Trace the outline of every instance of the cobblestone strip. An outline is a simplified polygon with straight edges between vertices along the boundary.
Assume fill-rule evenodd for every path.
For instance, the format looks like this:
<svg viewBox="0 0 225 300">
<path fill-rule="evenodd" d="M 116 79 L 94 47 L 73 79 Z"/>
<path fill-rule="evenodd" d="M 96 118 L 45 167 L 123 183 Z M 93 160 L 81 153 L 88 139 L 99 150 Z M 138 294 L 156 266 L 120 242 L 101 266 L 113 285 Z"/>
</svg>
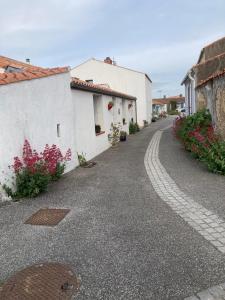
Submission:
<svg viewBox="0 0 225 300">
<path fill-rule="evenodd" d="M 184 300 L 224 300 L 225 298 L 225 284 L 219 284 L 221 285 L 214 286 L 206 290 L 204 290 L 196 294 L 196 295 L 185 298 Z"/>
<path fill-rule="evenodd" d="M 144 161 L 147 173 L 154 188 L 160 198 L 164 201 L 181 217 L 193 228 L 222 253 L 225 253 L 225 222 L 215 214 L 203 207 L 181 191 L 174 181 L 169 175 L 159 160 L 159 145 L 163 130 L 159 130 L 154 134 L 146 152 Z"/>
</svg>

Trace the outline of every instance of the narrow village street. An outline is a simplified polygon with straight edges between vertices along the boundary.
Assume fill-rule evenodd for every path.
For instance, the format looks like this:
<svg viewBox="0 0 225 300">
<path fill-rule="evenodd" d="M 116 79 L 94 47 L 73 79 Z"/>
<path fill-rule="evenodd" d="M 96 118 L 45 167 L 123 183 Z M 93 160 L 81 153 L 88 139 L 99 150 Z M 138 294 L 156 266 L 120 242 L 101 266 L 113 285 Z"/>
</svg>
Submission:
<svg viewBox="0 0 225 300">
<path fill-rule="evenodd" d="M 225 210 L 225 200 L 224 177 L 209 173 L 203 165 L 192 158 L 173 137 L 171 128 L 174 118 L 168 117 L 145 128 L 135 135 L 129 135 L 127 143 L 120 143 L 118 147 L 111 148 L 95 158 L 97 165 L 92 168 L 78 168 L 65 175 L 62 180 L 50 186 L 49 192 L 34 198 L 0 207 L 1 212 L 0 227 L 0 258 L 1 274 L 0 281 L 3 281 L 16 272 L 35 263 L 50 262 L 57 262 L 69 264 L 80 280 L 80 289 L 74 299 L 131 300 L 153 299 L 157 300 L 174 299 L 184 299 L 193 295 L 190 299 L 225 299 L 225 298 L 207 298 L 207 289 L 225 283 L 225 237 L 223 241 Z M 55 227 L 36 226 L 23 223 L 40 208 L 70 208 L 68 215 Z M 202 298 L 193 296 L 202 291 Z M 213 288 L 215 295 L 221 291 L 217 288 Z"/>
</svg>

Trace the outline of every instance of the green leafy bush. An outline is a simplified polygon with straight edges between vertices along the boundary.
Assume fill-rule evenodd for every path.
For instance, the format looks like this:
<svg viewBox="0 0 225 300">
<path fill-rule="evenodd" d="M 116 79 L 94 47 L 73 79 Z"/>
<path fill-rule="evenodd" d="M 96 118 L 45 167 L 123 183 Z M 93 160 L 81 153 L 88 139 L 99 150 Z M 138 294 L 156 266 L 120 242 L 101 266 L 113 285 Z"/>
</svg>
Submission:
<svg viewBox="0 0 225 300">
<path fill-rule="evenodd" d="M 129 134 L 135 134 L 135 133 L 140 131 L 139 125 L 136 123 L 130 122 L 129 127 Z"/>
<path fill-rule="evenodd" d="M 13 177 L 13 189 L 5 184 L 3 187 L 9 196 L 16 199 L 26 197 L 34 197 L 43 192 L 47 190 L 48 185 L 50 181 L 57 180 L 61 177 L 65 170 L 66 162 L 71 160 L 71 151 L 72 150 L 68 149 L 64 157 L 59 148 L 55 145 L 50 146 L 46 145 L 43 152 L 39 153 L 32 149 L 28 141 L 25 140 L 23 148 L 23 153 L 22 158 L 16 157 L 14 159 L 14 163 L 12 166 L 13 171 L 15 175 Z"/>
<path fill-rule="evenodd" d="M 87 161 L 84 154 L 83 155 L 83 151 L 81 154 L 77 154 L 78 156 L 79 165 L 82 167 L 82 166 L 86 166 L 87 165 Z"/>
<path fill-rule="evenodd" d="M 118 144 L 120 140 L 120 135 L 121 127 L 120 123 L 116 124 L 117 123 L 112 123 L 111 125 L 109 137 L 109 140 L 112 146 L 114 146 L 118 145 Z"/>
<path fill-rule="evenodd" d="M 190 151 L 192 154 L 206 165 L 210 171 L 221 174 L 225 175 L 225 143 L 215 132 L 212 123 L 212 119 L 210 114 L 208 110 L 202 110 L 190 116 L 181 118 L 182 117 L 178 117 L 175 121 L 173 129 L 175 135 L 183 144 L 186 150 Z"/>
<path fill-rule="evenodd" d="M 42 170 L 37 171 L 34 173 L 29 172 L 29 170 L 25 169 L 24 170 L 16 175 L 16 181 L 15 186 L 16 190 L 14 194 L 11 195 L 15 198 L 28 197 L 35 197 L 39 194 L 46 191 L 49 183 L 51 181 L 51 177 L 50 174 L 44 173 L 43 174 Z"/>
<path fill-rule="evenodd" d="M 135 123 L 135 126 L 136 132 L 139 132 L 140 130 L 138 123 Z"/>
</svg>

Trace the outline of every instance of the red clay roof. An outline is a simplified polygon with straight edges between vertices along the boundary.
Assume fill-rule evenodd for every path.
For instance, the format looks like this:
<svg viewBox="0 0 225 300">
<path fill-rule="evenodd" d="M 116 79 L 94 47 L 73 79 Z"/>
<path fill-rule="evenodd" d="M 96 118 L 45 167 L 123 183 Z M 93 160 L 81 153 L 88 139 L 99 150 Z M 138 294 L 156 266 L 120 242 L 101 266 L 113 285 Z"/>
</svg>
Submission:
<svg viewBox="0 0 225 300">
<path fill-rule="evenodd" d="M 9 66 L 17 68 L 26 69 L 43 69 L 40 67 L 34 66 L 30 64 L 15 60 L 7 57 L 1 56 L 0 57 L 0 68 L 5 68 Z"/>
<path fill-rule="evenodd" d="M 72 88 L 94 92 L 101 94 L 115 96 L 122 98 L 125 98 L 131 100 L 136 100 L 136 97 L 119 92 L 111 89 L 107 87 L 100 84 L 93 84 L 89 82 L 84 81 L 77 78 L 72 78 L 71 84 L 71 88 Z"/>
<path fill-rule="evenodd" d="M 153 102 L 153 104 L 158 104 L 158 105 L 162 104 L 160 105 L 168 104 L 172 101 L 174 101 L 180 103 L 185 102 L 185 97 L 181 96 L 177 95 L 179 96 L 172 96 L 164 98 L 157 98 L 152 100 Z"/>
<path fill-rule="evenodd" d="M 206 79 L 201 81 L 200 82 L 196 88 L 200 87 L 204 85 L 209 82 L 209 81 L 214 79 L 217 78 L 225 76 L 225 69 L 224 69 L 221 71 L 217 72 L 210 76 Z"/>
<path fill-rule="evenodd" d="M 50 76 L 62 73 L 65 73 L 69 71 L 69 68 L 67 67 L 59 67 L 61 68 L 42 69 L 42 68 L 34 70 L 28 70 L 28 69 L 24 71 L 15 73 L 0 73 L 0 85 L 4 85 L 17 82 L 28 80 L 36 79 Z"/>
<path fill-rule="evenodd" d="M 162 99 L 153 99 L 152 102 L 152 104 L 158 105 L 162 105 L 162 106 L 169 103 L 167 102 L 169 101 Z"/>
</svg>

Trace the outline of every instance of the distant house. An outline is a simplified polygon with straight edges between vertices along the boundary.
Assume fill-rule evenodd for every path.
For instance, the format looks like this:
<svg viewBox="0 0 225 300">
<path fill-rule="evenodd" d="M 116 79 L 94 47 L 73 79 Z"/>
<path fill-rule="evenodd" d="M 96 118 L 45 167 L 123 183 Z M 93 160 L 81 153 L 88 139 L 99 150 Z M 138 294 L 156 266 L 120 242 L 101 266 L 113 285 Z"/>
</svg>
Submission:
<svg viewBox="0 0 225 300">
<path fill-rule="evenodd" d="M 137 98 L 137 120 L 140 126 L 144 126 L 144 121 L 151 122 L 152 106 L 152 82 L 148 75 L 142 72 L 133 70 L 123 67 L 117 65 L 108 57 L 103 61 L 97 60 L 92 58 L 77 66 L 71 69 L 71 76 L 79 78 L 83 80 L 93 80 L 94 84 L 99 84 L 104 83 L 108 84 L 110 88 L 114 89 L 122 93 L 132 95 Z"/>
<path fill-rule="evenodd" d="M 163 112 L 165 112 L 167 113 L 174 110 L 180 111 L 185 108 L 185 97 L 181 96 L 183 95 L 179 95 L 177 96 L 171 96 L 167 97 L 165 96 L 162 98 L 156 98 L 152 100 L 153 106 L 153 112 L 159 114 Z"/>
<path fill-rule="evenodd" d="M 189 115 L 190 115 L 196 112 L 195 92 L 195 74 L 193 69 L 190 69 L 185 76 L 181 84 L 183 85 L 184 83 L 185 87 L 185 100 L 186 114 Z"/>
<path fill-rule="evenodd" d="M 0 168 L 0 183 L 3 183 L 12 176 L 11 170 L 7 167 L 13 163 L 13 158 L 22 155 L 23 145 L 26 138 L 34 148 L 40 153 L 46 144 L 56 144 L 64 153 L 69 147 L 72 152 L 72 160 L 68 163 L 66 171 L 70 171 L 78 165 L 77 153 L 83 153 L 87 159 L 91 159 L 111 146 L 109 137 L 112 122 L 120 125 L 120 129 L 129 133 L 129 122 L 136 122 L 136 97 L 113 90 L 104 85 L 98 85 L 75 78 L 71 78 L 69 67 L 45 69 L 34 66 L 7 58 L 0 57 L 0 65 L 1 69 L 0 78 L 0 125 L 1 129 L 0 142 L 0 155 L 1 159 Z"/>
<path fill-rule="evenodd" d="M 212 115 L 214 123 L 220 133 L 225 137 L 225 69 L 225 37 L 224 37 L 203 48 L 201 51 L 197 64 L 192 67 L 189 73 L 195 89 L 191 98 L 193 102 L 192 106 L 194 109 L 189 108 L 190 114 L 194 112 L 203 108 L 208 108 Z M 185 92 L 186 102 L 188 103 L 189 96 L 188 90 L 189 80 L 187 79 L 181 83 L 185 84 Z"/>
</svg>

